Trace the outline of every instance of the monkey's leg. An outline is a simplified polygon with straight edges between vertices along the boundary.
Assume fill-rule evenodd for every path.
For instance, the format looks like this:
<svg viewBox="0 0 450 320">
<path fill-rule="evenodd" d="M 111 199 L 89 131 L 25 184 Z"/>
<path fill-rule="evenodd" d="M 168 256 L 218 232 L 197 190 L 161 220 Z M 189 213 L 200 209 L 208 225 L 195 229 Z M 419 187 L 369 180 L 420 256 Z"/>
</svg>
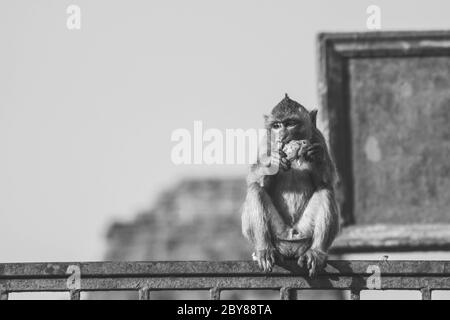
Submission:
<svg viewBox="0 0 450 320">
<path fill-rule="evenodd" d="M 325 264 L 327 256 L 327 252 L 339 230 L 339 221 L 338 210 L 333 191 L 329 189 L 320 189 L 314 193 L 310 199 L 301 219 L 296 226 L 299 233 L 312 236 L 312 243 L 310 248 L 305 252 L 299 252 L 300 256 L 298 262 L 303 267 L 305 260 L 310 276 L 314 276 Z"/>
<path fill-rule="evenodd" d="M 266 271 L 270 271 L 275 261 L 275 249 L 273 243 L 272 235 L 279 235 L 287 232 L 287 227 L 277 211 L 265 189 L 255 182 L 250 184 L 247 191 L 247 195 L 244 204 L 242 215 L 242 231 L 245 237 L 251 241 L 255 247 L 258 264 Z"/>
</svg>

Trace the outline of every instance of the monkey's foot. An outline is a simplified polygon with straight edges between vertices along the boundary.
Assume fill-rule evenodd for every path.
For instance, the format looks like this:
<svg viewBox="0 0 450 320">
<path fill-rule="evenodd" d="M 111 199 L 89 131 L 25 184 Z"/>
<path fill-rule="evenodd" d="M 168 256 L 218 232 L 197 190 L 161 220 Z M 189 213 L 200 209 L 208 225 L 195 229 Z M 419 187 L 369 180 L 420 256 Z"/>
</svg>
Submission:
<svg viewBox="0 0 450 320">
<path fill-rule="evenodd" d="M 284 256 L 277 250 L 274 251 L 275 260 L 275 264 L 280 263 L 284 263 L 285 261 Z M 252 256 L 252 261 L 258 261 L 258 259 L 255 252 L 252 252 L 251 258 Z"/>
<path fill-rule="evenodd" d="M 254 253 L 252 254 L 252 258 L 258 262 L 259 267 L 265 271 L 265 272 L 269 272 L 272 271 L 273 266 L 275 263 L 275 249 L 273 248 L 267 248 L 269 249 L 258 250 Z"/>
<path fill-rule="evenodd" d="M 314 277 L 320 269 L 321 271 L 325 265 L 327 257 L 326 253 L 316 249 L 308 249 L 306 252 L 301 255 L 300 256 L 298 260 L 298 265 L 301 267 L 306 267 L 309 271 L 309 275 L 310 277 Z"/>
</svg>

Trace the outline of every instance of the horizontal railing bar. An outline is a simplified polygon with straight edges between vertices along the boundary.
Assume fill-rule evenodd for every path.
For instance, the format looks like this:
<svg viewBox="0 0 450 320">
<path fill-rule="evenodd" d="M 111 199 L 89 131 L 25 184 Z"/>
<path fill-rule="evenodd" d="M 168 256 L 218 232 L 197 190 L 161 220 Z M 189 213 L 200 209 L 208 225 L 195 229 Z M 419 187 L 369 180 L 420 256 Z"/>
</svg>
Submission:
<svg viewBox="0 0 450 320">
<path fill-rule="evenodd" d="M 82 277 L 133 277 L 178 276 L 219 275 L 236 276 L 250 275 L 255 277 L 260 276 L 292 275 L 307 276 L 307 271 L 297 266 L 294 260 L 285 262 L 282 266 L 275 266 L 270 274 L 261 271 L 254 261 L 175 261 L 149 262 L 67 262 L 59 263 L 55 262 L 43 263 L 12 263 L 0 264 L 0 279 L 33 278 L 66 278 L 69 266 L 79 266 Z M 326 268 L 318 275 L 367 275 L 374 272 L 367 269 L 371 266 L 378 266 L 383 275 L 390 275 L 405 276 L 409 275 L 420 276 L 438 275 L 443 276 L 450 275 L 450 261 L 421 261 L 383 260 L 361 261 L 329 260 Z"/>
<path fill-rule="evenodd" d="M 325 269 L 314 278 L 310 278 L 304 269 L 298 267 L 295 261 L 287 261 L 281 266 L 276 266 L 272 272 L 266 274 L 260 270 L 255 262 L 243 261 L 176 261 L 154 262 L 102 262 L 46 263 L 16 263 L 0 264 L 0 288 L 1 298 L 5 299 L 10 292 L 68 291 L 72 299 L 80 299 L 80 291 L 109 291 L 134 290 L 140 292 L 141 299 L 149 299 L 150 291 L 165 290 L 210 290 L 210 297 L 214 299 L 220 298 L 220 291 L 254 289 L 281 290 L 281 297 L 288 297 L 290 291 L 311 289 L 328 290 L 350 290 L 352 299 L 359 299 L 359 291 L 372 289 L 373 281 L 367 281 L 379 273 L 380 290 L 420 290 L 424 299 L 431 299 L 431 290 L 450 290 L 450 261 L 388 261 L 384 260 L 356 261 L 330 260 Z M 78 282 L 68 281 L 69 277 L 75 276 L 70 271 L 79 271 L 80 281 L 75 290 L 72 286 Z"/>
<path fill-rule="evenodd" d="M 210 277 L 171 277 L 165 278 L 161 277 L 153 278 L 82 278 L 80 291 L 103 291 L 138 290 L 145 287 L 152 291 L 163 290 L 209 290 L 216 287 L 225 290 L 257 289 L 278 290 L 284 287 L 292 289 L 306 290 L 310 289 L 329 290 L 368 290 L 372 288 L 368 284 L 368 277 L 331 276 L 320 276 L 314 279 L 296 276 L 288 276 L 250 277 L 246 276 L 238 277 L 214 276 Z M 380 290 L 420 290 L 425 287 L 431 290 L 450 290 L 450 277 L 408 277 L 380 276 Z M 11 279 L 3 280 L 0 284 L 4 291 L 11 292 L 46 291 L 69 291 L 66 281 L 62 279 Z"/>
</svg>

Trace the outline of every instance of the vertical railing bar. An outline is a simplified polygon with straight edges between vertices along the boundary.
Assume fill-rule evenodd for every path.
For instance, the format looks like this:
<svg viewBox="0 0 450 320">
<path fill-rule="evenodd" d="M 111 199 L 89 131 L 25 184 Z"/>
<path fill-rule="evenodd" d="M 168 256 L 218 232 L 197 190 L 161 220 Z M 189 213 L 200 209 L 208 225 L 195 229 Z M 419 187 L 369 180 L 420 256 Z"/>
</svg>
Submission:
<svg viewBox="0 0 450 320">
<path fill-rule="evenodd" d="M 0 300 L 8 300 L 9 296 L 8 292 L 6 291 L 0 290 Z"/>
<path fill-rule="evenodd" d="M 210 289 L 210 300 L 220 300 L 221 289 L 217 287 L 214 287 Z"/>
<path fill-rule="evenodd" d="M 80 292 L 82 291 L 75 289 L 74 290 L 70 290 L 70 300 L 80 300 Z"/>
<path fill-rule="evenodd" d="M 282 287 L 280 290 L 280 299 L 283 300 L 297 300 L 297 290 L 295 289 L 290 288 L 286 287 Z"/>
<path fill-rule="evenodd" d="M 430 288 L 426 287 L 427 288 L 422 288 L 421 291 L 422 296 L 422 300 L 431 300 L 431 298 L 432 292 Z"/>
<path fill-rule="evenodd" d="M 139 290 L 139 300 L 150 300 L 150 288 L 148 287 L 144 287 L 140 289 Z"/>
<path fill-rule="evenodd" d="M 350 299 L 353 300 L 360 300 L 360 294 L 361 290 L 359 289 L 351 289 L 350 292 Z"/>
</svg>

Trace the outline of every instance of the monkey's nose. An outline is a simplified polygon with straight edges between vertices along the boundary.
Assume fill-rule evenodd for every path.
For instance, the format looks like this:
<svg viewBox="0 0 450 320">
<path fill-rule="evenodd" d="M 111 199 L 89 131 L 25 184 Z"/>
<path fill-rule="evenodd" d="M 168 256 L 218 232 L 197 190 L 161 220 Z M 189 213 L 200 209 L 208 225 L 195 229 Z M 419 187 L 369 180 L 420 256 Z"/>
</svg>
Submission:
<svg viewBox="0 0 450 320">
<path fill-rule="evenodd" d="M 291 231 L 291 239 L 297 238 L 295 237 L 299 235 L 298 231 L 294 228 L 292 228 Z"/>
</svg>

